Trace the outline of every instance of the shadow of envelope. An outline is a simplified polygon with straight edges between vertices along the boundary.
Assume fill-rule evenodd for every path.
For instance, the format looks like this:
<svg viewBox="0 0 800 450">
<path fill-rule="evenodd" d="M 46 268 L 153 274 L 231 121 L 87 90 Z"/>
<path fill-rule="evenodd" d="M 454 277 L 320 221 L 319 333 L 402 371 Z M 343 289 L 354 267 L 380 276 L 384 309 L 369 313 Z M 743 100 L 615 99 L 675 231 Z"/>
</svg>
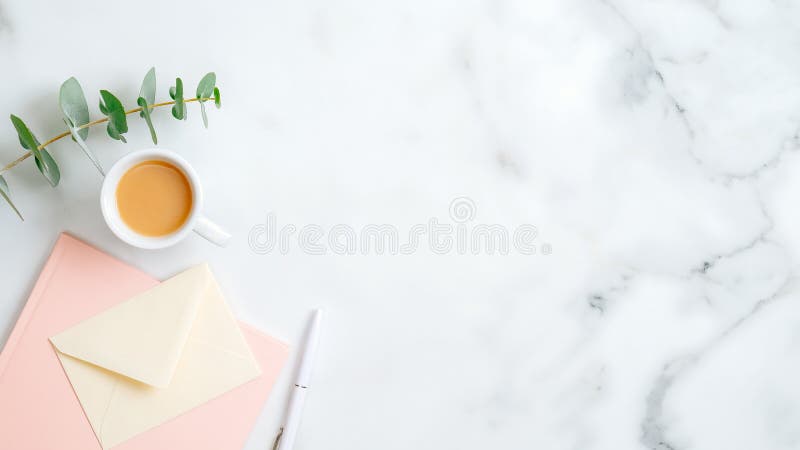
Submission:
<svg viewBox="0 0 800 450">
<path fill-rule="evenodd" d="M 78 324 L 50 339 L 73 388 L 102 447 L 108 449 L 196 407 L 259 376 L 260 370 L 207 265 L 203 264 L 183 272 L 153 288 Z"/>
</svg>

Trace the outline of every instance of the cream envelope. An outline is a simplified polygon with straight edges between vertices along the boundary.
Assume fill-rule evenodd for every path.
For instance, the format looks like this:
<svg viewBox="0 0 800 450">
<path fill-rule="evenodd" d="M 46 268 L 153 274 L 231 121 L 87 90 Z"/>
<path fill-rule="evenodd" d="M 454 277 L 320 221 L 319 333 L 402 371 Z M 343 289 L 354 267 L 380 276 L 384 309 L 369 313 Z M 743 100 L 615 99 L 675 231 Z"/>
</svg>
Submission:
<svg viewBox="0 0 800 450">
<path fill-rule="evenodd" d="M 103 448 L 108 449 L 260 376 L 260 370 L 207 265 L 203 264 L 185 271 L 149 290 L 80 323 L 50 339 L 90 423 Z"/>
</svg>

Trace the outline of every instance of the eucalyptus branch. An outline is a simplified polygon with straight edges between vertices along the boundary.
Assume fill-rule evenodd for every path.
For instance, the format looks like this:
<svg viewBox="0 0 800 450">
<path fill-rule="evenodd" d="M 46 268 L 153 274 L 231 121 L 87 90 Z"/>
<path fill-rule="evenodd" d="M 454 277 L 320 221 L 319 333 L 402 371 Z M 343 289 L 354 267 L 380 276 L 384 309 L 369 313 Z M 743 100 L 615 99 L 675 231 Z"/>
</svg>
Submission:
<svg viewBox="0 0 800 450">
<path fill-rule="evenodd" d="M 138 107 L 126 110 L 120 100 L 108 90 L 100 90 L 99 110 L 104 117 L 91 121 L 88 105 L 82 87 L 74 77 L 67 80 L 61 85 L 59 96 L 59 104 L 67 130 L 41 143 L 21 118 L 11 114 L 11 120 L 17 132 L 20 144 L 27 152 L 0 169 L 0 195 L 22 220 L 22 215 L 12 201 L 8 184 L 3 175 L 33 155 L 37 168 L 52 187 L 59 185 L 61 175 L 59 166 L 48 150 L 50 145 L 66 137 L 71 137 L 102 175 L 106 175 L 99 161 L 86 143 L 90 128 L 102 124 L 106 124 L 106 133 L 113 139 L 126 143 L 125 135 L 128 131 L 128 116 L 137 112 L 146 122 L 154 145 L 158 143 L 156 132 L 152 120 L 151 111 L 159 107 L 172 106 L 172 117 L 185 121 L 187 117 L 185 103 L 194 102 L 199 103 L 204 126 L 208 128 L 208 119 L 205 103 L 212 101 L 218 109 L 221 105 L 220 91 L 216 84 L 216 75 L 212 72 L 205 75 L 198 84 L 194 98 L 184 98 L 184 84 L 180 78 L 176 78 L 174 86 L 169 89 L 170 101 L 156 103 L 156 81 L 155 68 L 150 68 L 144 79 L 136 103 Z"/>
<path fill-rule="evenodd" d="M 29 150 L 15 160 L 9 163 L 0 170 L 0 175 L 8 171 L 34 154 Z M 59 134 L 39 145 L 37 149 L 41 150 L 53 143 L 71 135 L 69 130 Z M 102 124 L 109 121 L 108 117 L 89 122 L 76 128 L 78 130 L 86 129 L 96 125 Z M 148 105 L 150 109 L 173 105 L 177 102 L 174 100 Z M 193 98 L 184 100 L 185 103 L 196 102 L 213 101 L 214 97 L 205 97 L 203 98 Z M 125 114 L 128 115 L 142 111 L 142 106 L 125 111 Z"/>
</svg>

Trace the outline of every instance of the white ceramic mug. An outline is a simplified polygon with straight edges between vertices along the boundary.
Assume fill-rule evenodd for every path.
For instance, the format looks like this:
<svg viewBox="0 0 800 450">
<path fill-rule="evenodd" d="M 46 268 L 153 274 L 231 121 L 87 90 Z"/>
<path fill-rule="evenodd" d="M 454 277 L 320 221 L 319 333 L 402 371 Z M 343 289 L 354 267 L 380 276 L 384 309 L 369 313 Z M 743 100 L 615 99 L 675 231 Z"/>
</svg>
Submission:
<svg viewBox="0 0 800 450">
<path fill-rule="evenodd" d="M 100 199 L 102 213 L 106 223 L 114 234 L 125 242 L 133 246 L 145 249 L 156 249 L 168 247 L 181 241 L 193 231 L 216 245 L 225 246 L 231 236 L 221 228 L 202 215 L 203 197 L 200 181 L 194 169 L 182 158 L 172 151 L 161 149 L 144 149 L 127 154 L 116 162 L 107 173 L 103 182 Z M 180 169 L 189 181 L 192 192 L 192 210 L 183 225 L 177 230 L 167 235 L 155 237 L 141 235 L 127 226 L 121 217 L 117 205 L 116 189 L 121 177 L 132 167 L 139 163 L 151 160 L 164 161 Z"/>
</svg>

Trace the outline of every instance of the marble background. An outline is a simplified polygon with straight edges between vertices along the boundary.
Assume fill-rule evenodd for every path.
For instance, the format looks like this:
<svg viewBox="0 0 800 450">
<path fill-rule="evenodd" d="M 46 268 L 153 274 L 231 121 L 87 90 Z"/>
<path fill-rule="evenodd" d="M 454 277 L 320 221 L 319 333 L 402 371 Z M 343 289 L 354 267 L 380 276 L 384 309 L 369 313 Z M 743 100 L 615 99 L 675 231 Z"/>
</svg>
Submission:
<svg viewBox="0 0 800 450">
<path fill-rule="evenodd" d="M 167 251 L 145 252 L 122 245 L 104 225 L 98 203 L 101 178 L 76 147 L 64 141 L 51 147 L 64 172 L 61 186 L 51 190 L 28 161 L 6 176 L 26 222 L 1 208 L 0 343 L 5 340 L 57 235 L 65 230 L 157 276 L 165 278 L 195 263 L 209 260 L 239 317 L 294 343 L 312 306 L 329 311 L 320 358 L 297 449 L 381 449 L 776 450 L 800 448 L 800 212 L 800 61 L 800 3 L 784 0 L 678 0 L 378 1 L 356 0 L 137 2 L 0 0 L 1 117 L 18 113 L 42 137 L 60 132 L 57 86 L 72 74 L 82 82 L 95 115 L 99 88 L 110 89 L 131 104 L 146 69 L 157 66 L 161 99 L 174 76 L 181 75 L 192 87 L 207 70 L 217 71 L 224 109 L 210 111 L 210 130 L 204 131 L 195 104 L 183 124 L 161 111 L 154 116 L 162 146 L 184 154 L 205 181 L 207 213 L 236 234 L 229 248 L 219 250 L 196 236 Z M 280 225 L 391 224 L 401 231 L 435 217 L 446 223 L 451 200 L 462 195 L 475 201 L 475 223 L 537 226 L 537 255 L 440 254 L 422 249 L 410 255 L 310 255 L 299 249 L 261 254 L 248 245 L 248 234 L 272 212 Z M 287 370 L 261 418 L 246 449 L 267 449 L 278 426 L 291 378 Z M 136 120 L 125 146 L 94 131 L 88 142 L 107 166 L 128 151 L 150 145 L 145 125 Z M 0 157 L 9 162 L 21 153 L 10 122 L 0 131 Z"/>
</svg>

